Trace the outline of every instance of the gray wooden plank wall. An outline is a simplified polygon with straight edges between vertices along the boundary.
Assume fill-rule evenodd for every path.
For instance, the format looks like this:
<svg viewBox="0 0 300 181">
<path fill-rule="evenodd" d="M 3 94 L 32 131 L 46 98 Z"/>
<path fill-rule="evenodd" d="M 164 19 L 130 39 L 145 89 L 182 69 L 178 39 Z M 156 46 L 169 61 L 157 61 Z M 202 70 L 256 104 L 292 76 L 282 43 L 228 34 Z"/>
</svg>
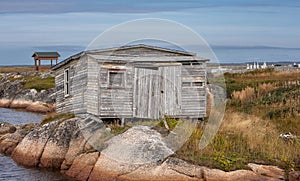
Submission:
<svg viewBox="0 0 300 181">
<path fill-rule="evenodd" d="M 141 67 L 135 68 L 134 103 L 134 117 L 157 119 L 165 116 L 175 116 L 180 114 L 181 94 L 181 66 L 175 66 L 170 64 L 169 66 L 163 66 L 155 68 L 147 67 Z"/>
<path fill-rule="evenodd" d="M 99 100 L 100 102 L 99 93 L 100 95 L 99 88 L 99 66 L 100 66 L 97 60 L 95 60 L 91 57 L 88 57 L 87 60 L 88 65 L 87 66 L 87 82 L 86 91 L 84 95 L 84 98 L 86 103 L 87 113 L 93 114 L 94 115 L 98 115 L 99 113 Z"/>
<path fill-rule="evenodd" d="M 101 117 L 116 118 L 128 118 L 133 117 L 132 103 L 133 97 L 133 70 L 131 65 L 127 64 L 126 68 L 121 70 L 124 74 L 125 81 L 123 87 L 110 87 L 108 77 L 108 72 L 112 69 L 116 70 L 118 66 L 122 66 L 119 64 L 108 64 L 104 64 L 100 65 L 100 76 L 99 80 L 100 84 L 100 92 L 99 109 L 99 113 Z"/>
<path fill-rule="evenodd" d="M 205 64 L 201 64 L 203 65 L 183 65 L 182 68 L 182 82 L 203 82 L 203 86 L 201 87 L 197 87 L 192 84 L 190 85 L 192 86 L 182 86 L 182 99 L 181 116 L 186 117 L 194 118 L 198 118 L 205 117 L 206 115 L 206 89 L 205 91 L 206 83 L 206 77 Z"/>
<path fill-rule="evenodd" d="M 77 114 L 86 113 L 86 108 L 84 100 L 84 93 L 87 83 L 87 66 L 86 57 L 82 57 L 78 60 L 74 61 L 67 65 L 62 67 L 58 70 L 55 78 L 56 90 L 56 111 L 59 113 L 75 113 Z M 69 78 L 70 86 L 70 95 L 67 97 L 65 97 L 64 88 L 64 70 L 69 67 L 70 80 Z"/>
</svg>

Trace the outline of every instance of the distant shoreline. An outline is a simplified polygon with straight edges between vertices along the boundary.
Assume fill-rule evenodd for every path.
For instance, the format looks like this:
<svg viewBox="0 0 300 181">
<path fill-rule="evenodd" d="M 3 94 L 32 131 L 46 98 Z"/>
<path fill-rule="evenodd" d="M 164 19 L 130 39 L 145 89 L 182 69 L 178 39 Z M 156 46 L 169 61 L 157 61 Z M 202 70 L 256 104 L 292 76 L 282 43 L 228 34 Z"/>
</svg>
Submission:
<svg viewBox="0 0 300 181">
<path fill-rule="evenodd" d="M 290 61 L 291 60 L 287 61 L 264 61 L 263 59 L 261 60 L 256 60 L 256 59 L 252 61 L 240 62 L 234 62 L 218 63 L 212 63 L 214 62 L 210 63 L 208 61 L 208 64 L 213 65 L 213 64 L 224 65 L 233 65 L 231 66 L 240 65 L 244 65 L 249 64 L 255 62 L 261 63 L 265 62 L 269 64 L 282 64 L 284 65 L 296 63 L 300 63 L 300 60 Z M 19 67 L 34 68 L 34 65 L 0 65 L 0 68 L 10 67 L 8 68 L 15 67 Z M 49 65 L 44 65 L 47 66 Z M 1 74 L 1 69 L 0 72 Z"/>
</svg>

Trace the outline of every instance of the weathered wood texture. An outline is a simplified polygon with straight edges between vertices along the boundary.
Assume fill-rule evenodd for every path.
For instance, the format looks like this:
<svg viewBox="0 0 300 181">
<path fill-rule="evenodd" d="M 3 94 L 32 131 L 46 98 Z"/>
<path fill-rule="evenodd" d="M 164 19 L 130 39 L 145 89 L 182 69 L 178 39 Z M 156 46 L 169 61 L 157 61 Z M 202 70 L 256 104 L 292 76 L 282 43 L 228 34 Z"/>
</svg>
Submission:
<svg viewBox="0 0 300 181">
<path fill-rule="evenodd" d="M 112 50 L 108 49 L 107 51 L 103 50 L 94 50 L 90 52 L 90 54 L 97 55 L 108 55 L 113 57 L 114 56 L 126 57 L 126 56 L 145 57 L 150 57 L 154 56 L 161 57 L 167 56 L 165 57 L 176 56 L 184 56 L 182 55 L 193 57 L 189 53 L 177 52 L 173 50 L 167 51 L 166 52 L 166 49 L 157 48 L 159 49 L 154 48 L 144 47 L 137 47 L 131 48 L 133 47 L 129 47 L 127 48 L 120 48 Z"/>
<path fill-rule="evenodd" d="M 206 80 L 205 59 L 201 62 L 194 61 L 198 57 L 188 54 L 143 47 L 135 47 L 135 48 L 110 51 L 89 51 L 82 54 L 81 57 L 64 64 L 56 70 L 57 75 L 56 78 L 57 112 L 70 112 L 78 114 L 85 114 L 87 113 L 99 116 L 102 118 L 133 118 L 131 117 L 157 119 L 166 116 L 196 118 L 202 118 L 206 116 Z M 64 94 L 64 72 L 65 68 L 70 68 L 70 95 L 66 97 Z M 105 56 L 110 58 L 105 60 Z M 176 56 L 176 60 L 171 58 Z M 182 61 L 177 61 L 183 57 Z"/>
<path fill-rule="evenodd" d="M 206 116 L 206 89 L 205 91 L 206 83 L 206 77 L 205 64 L 198 65 L 194 65 L 190 64 L 191 65 L 183 65 L 182 68 L 182 97 L 181 116 L 183 117 L 198 118 L 202 118 Z M 202 86 L 195 84 L 195 82 L 201 82 Z"/>
<path fill-rule="evenodd" d="M 93 114 L 94 115 L 98 115 L 99 113 L 99 109 L 98 111 L 99 105 L 99 99 L 100 101 L 99 94 L 100 93 L 99 86 L 99 63 L 95 60 L 94 60 L 90 57 L 88 57 L 87 64 L 87 81 L 86 92 L 84 92 L 84 99 L 87 111 L 87 113 Z"/>
<path fill-rule="evenodd" d="M 133 93 L 132 94 L 133 80 L 132 65 L 128 64 L 124 65 L 125 64 L 107 63 L 101 63 L 100 70 L 99 69 L 100 75 L 100 98 L 99 107 L 101 117 L 133 117 L 132 107 Z M 115 86 L 120 80 L 116 79 L 109 81 L 109 72 L 114 72 L 119 73 L 123 75 L 124 81 L 123 85 L 119 86 Z M 109 86 L 110 81 L 114 83 Z"/>
<path fill-rule="evenodd" d="M 56 72 L 55 82 L 56 86 L 56 111 L 59 113 L 73 113 L 77 114 L 86 113 L 87 111 L 87 106 L 85 105 L 84 94 L 87 84 L 87 58 L 88 57 L 84 56 L 79 59 L 68 64 L 62 67 L 58 70 Z M 70 86 L 70 92 L 69 96 L 65 96 L 64 89 L 64 70 L 68 67 L 70 75 L 69 78 L 70 83 L 69 88 Z"/>
<path fill-rule="evenodd" d="M 168 66 L 154 67 L 141 67 L 135 68 L 134 101 L 134 117 L 157 119 L 166 116 L 175 116 L 180 114 L 181 96 L 181 66 L 169 64 Z"/>
</svg>

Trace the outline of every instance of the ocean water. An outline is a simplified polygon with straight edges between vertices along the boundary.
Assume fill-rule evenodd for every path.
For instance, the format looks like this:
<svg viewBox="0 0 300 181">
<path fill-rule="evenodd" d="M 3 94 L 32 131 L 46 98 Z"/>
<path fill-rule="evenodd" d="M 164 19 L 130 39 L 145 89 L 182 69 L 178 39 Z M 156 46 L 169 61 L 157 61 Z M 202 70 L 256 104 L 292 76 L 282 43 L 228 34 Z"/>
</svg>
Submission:
<svg viewBox="0 0 300 181">
<path fill-rule="evenodd" d="M 0 121 L 3 122 L 8 122 L 12 124 L 16 124 L 33 123 L 39 123 L 44 116 L 43 114 L 39 114 L 27 112 L 10 109 L 4 108 L 0 108 Z"/>
<path fill-rule="evenodd" d="M 216 55 L 220 63 L 240 63 L 257 61 L 262 62 L 275 62 L 282 61 L 289 62 L 293 61 L 300 62 L 300 48 L 292 48 L 272 47 L 256 46 L 250 47 L 228 46 L 211 46 L 212 50 Z M 85 49 L 85 47 L 69 47 L 61 46 L 38 49 L 35 47 L 24 47 L 20 45 L 16 46 L 17 45 L 11 46 L 6 45 L 4 46 L 0 45 L 0 53 L 2 57 L 0 61 L 0 66 L 7 65 L 33 65 L 33 60 L 31 56 L 34 51 L 58 51 L 61 56 L 59 62 Z M 197 47 L 197 45 L 193 45 L 184 47 L 188 51 L 192 50 L 200 56 L 212 59 L 212 57 L 207 57 L 205 52 L 200 52 L 201 48 Z M 175 47 L 165 46 L 166 48 L 179 49 Z M 156 42 L 150 45 L 158 45 Z M 199 50 L 199 52 L 195 51 Z"/>
<path fill-rule="evenodd" d="M 216 47 L 212 47 L 212 49 L 216 55 L 220 63 L 234 63 L 257 62 L 300 62 L 300 48 L 287 48 L 265 47 L 222 47 L 218 46 Z"/>
<path fill-rule="evenodd" d="M 40 169 L 26 168 L 17 164 L 9 157 L 0 154 L 0 181 L 55 181 L 59 181 L 68 180 L 63 175 L 58 172 L 53 172 L 48 170 L 42 169 Z M 3 121 L 8 122 L 13 124 L 36 123 L 40 122 L 44 115 L 18 111 L 10 109 L 0 108 L 0 121 Z"/>
</svg>

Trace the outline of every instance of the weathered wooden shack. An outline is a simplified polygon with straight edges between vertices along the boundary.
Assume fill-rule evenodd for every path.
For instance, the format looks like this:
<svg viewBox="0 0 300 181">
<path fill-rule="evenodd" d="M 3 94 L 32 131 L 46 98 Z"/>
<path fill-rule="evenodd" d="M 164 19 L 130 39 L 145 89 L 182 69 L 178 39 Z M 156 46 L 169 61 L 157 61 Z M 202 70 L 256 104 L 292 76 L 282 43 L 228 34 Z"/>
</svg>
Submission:
<svg viewBox="0 0 300 181">
<path fill-rule="evenodd" d="M 193 53 L 139 44 L 140 45 L 136 45 L 105 49 L 84 51 L 69 57 L 52 68 L 56 73 L 55 81 L 56 85 L 56 108 L 58 113 L 92 114 L 101 118 L 133 118 L 156 119 L 168 116 L 179 118 L 190 118 L 203 119 L 206 115 L 206 62 L 208 59 L 198 57 Z"/>
</svg>

